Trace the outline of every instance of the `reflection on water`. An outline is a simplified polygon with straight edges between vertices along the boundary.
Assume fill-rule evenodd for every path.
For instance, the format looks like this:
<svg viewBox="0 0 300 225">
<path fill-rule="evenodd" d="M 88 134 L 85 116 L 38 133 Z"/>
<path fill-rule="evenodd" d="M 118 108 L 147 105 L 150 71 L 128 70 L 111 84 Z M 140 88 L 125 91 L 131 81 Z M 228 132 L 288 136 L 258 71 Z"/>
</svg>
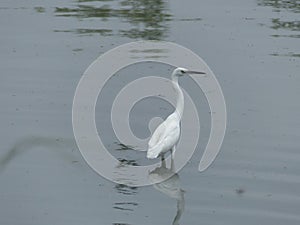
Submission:
<svg viewBox="0 0 300 225">
<path fill-rule="evenodd" d="M 273 53 L 270 55 L 275 56 L 280 56 L 295 57 L 300 57 L 300 54 L 298 54 L 290 52 L 291 53 L 281 54 L 277 53 Z"/>
<path fill-rule="evenodd" d="M 298 13 L 300 12 L 300 7 L 299 0 L 259 0 L 258 3 L 259 5 L 268 6 L 272 6 L 275 12 L 280 12 L 283 10 L 287 10 L 291 12 Z"/>
<path fill-rule="evenodd" d="M 161 40 L 167 36 L 168 28 L 167 21 L 171 20 L 171 15 L 169 13 L 165 2 L 161 0 L 155 0 L 151 1 L 145 0 L 124 0 L 115 5 L 115 1 L 105 1 L 101 0 L 97 1 L 85 0 L 77 0 L 78 4 L 74 7 L 56 7 L 55 11 L 55 15 L 59 17 L 74 17 L 81 20 L 89 18 L 98 19 L 105 21 L 115 18 L 119 18 L 123 22 L 130 26 L 128 29 L 118 29 L 117 34 L 131 38 L 142 38 L 148 40 Z M 64 30 L 54 30 L 57 32 L 74 32 L 78 34 L 89 34 L 112 35 L 114 30 L 110 29 L 102 29 L 97 28 L 93 29 L 86 29 Z"/>
<path fill-rule="evenodd" d="M 128 211 L 135 211 L 131 208 L 130 207 L 134 206 L 138 206 L 138 203 L 134 202 L 118 202 L 114 203 L 114 204 L 113 208 L 116 209 Z"/>
<path fill-rule="evenodd" d="M 272 7 L 273 11 L 276 12 L 276 17 L 271 19 L 271 24 L 269 27 L 276 31 L 276 33 L 271 35 L 272 37 L 279 38 L 298 38 L 300 37 L 299 33 L 300 29 L 300 22 L 298 13 L 300 12 L 300 5 L 298 0 L 259 0 L 257 5 Z M 270 55 L 274 56 L 300 57 L 300 53 L 295 53 L 294 50 L 286 53 L 279 53 L 277 52 Z M 288 20 L 286 17 L 282 17 L 282 11 L 285 15 L 289 14 Z"/>
<path fill-rule="evenodd" d="M 117 159 L 121 162 L 120 163 L 118 166 L 120 169 L 120 167 L 124 167 L 128 165 L 136 166 L 140 166 L 139 165 L 136 161 L 137 160 L 131 160 L 119 158 Z"/>
<path fill-rule="evenodd" d="M 108 2 L 113 0 L 77 0 L 77 2 Z"/>
<path fill-rule="evenodd" d="M 113 223 L 113 225 L 129 225 L 131 224 L 123 223 Z"/>
<path fill-rule="evenodd" d="M 123 223 L 113 223 L 113 225 L 129 225 L 131 224 Z"/>
<path fill-rule="evenodd" d="M 75 33 L 81 35 L 85 35 L 100 34 L 102 36 L 111 36 L 113 31 L 109 29 L 76 29 L 72 30 L 54 30 L 54 32 L 66 32 Z"/>
<path fill-rule="evenodd" d="M 171 15 L 165 12 L 166 8 L 165 2 L 161 0 L 155 0 L 151 1 L 145 0 L 126 0 L 121 2 L 122 7 L 129 7 L 128 11 L 123 16 L 129 23 L 135 27 L 129 30 L 122 30 L 120 33 L 131 38 L 141 38 L 149 40 L 159 40 L 166 36 L 167 27 L 165 23 L 170 19 Z M 138 27 L 142 26 L 142 28 Z"/>
<path fill-rule="evenodd" d="M 298 0 L 289 0 L 291 1 L 283 0 L 280 1 L 276 0 L 259 0 L 257 5 L 264 6 L 269 6 L 273 8 L 273 11 L 278 12 L 286 11 L 286 13 L 289 13 L 296 14 L 300 12 L 300 5 Z M 284 20 L 281 18 L 276 17 L 278 18 L 272 18 L 271 20 L 272 24 L 270 27 L 273 29 L 277 30 L 282 29 L 288 31 L 300 31 L 300 21 L 298 20 Z M 291 37 L 299 37 L 299 35 L 292 34 L 288 36 Z M 280 13 L 275 15 L 280 16 Z M 274 34 L 275 37 L 281 36 L 279 35 L 275 36 Z"/>
<path fill-rule="evenodd" d="M 28 151 L 39 146 L 47 147 L 50 151 L 54 150 L 59 154 L 60 158 L 64 159 L 69 162 L 73 163 L 78 162 L 78 158 L 77 158 L 70 152 L 62 150 L 63 149 L 70 149 L 71 147 L 71 151 L 75 151 L 73 150 L 78 148 L 76 146 L 75 140 L 71 139 L 56 138 L 48 137 L 32 136 L 34 137 L 28 137 L 18 140 L 0 159 L 0 172 L 2 172 L 11 161 L 19 155 L 23 154 Z"/>
<path fill-rule="evenodd" d="M 138 190 L 138 188 L 136 187 L 134 187 L 122 184 L 117 184 L 116 183 L 115 188 L 117 191 L 119 193 L 127 195 L 132 195 L 137 194 Z"/>
<path fill-rule="evenodd" d="M 34 8 L 37 13 L 44 13 L 46 11 L 44 7 L 37 6 L 35 7 Z"/>
<path fill-rule="evenodd" d="M 273 22 L 272 28 L 276 30 L 279 29 L 284 29 L 292 31 L 300 31 L 300 21 L 282 21 L 281 19 L 277 18 L 273 19 L 272 20 L 272 24 Z"/>
<path fill-rule="evenodd" d="M 177 211 L 173 221 L 172 225 L 178 225 L 180 219 L 182 215 L 183 214 L 185 201 L 184 200 L 184 190 L 181 189 L 179 174 L 175 173 L 170 169 L 166 168 L 165 163 L 162 163 L 162 166 L 157 168 L 151 172 L 149 174 L 149 179 L 156 184 L 152 185 L 155 189 L 171 198 L 173 198 L 177 200 Z M 156 182 L 166 178 L 169 178 L 164 181 L 159 183 L 156 183 Z"/>
<path fill-rule="evenodd" d="M 129 145 L 126 145 L 122 143 L 114 143 L 117 144 L 118 147 L 114 148 L 114 150 L 119 151 L 134 150 L 134 147 Z"/>
<path fill-rule="evenodd" d="M 130 187 L 125 185 L 116 185 L 98 176 L 86 165 L 74 143 L 64 139 L 27 137 L 28 133 L 46 135 L 59 133 L 68 137 L 72 136 L 70 116 L 71 108 L 62 106 L 72 104 L 75 89 L 82 72 L 95 56 L 95 52 L 89 50 L 101 47 L 108 50 L 112 44 L 129 42 L 127 37 L 152 37 L 144 31 L 159 30 L 154 38 L 178 41 L 203 55 L 220 72 L 220 80 L 229 100 L 231 117 L 228 126 L 228 134 L 223 153 L 216 165 L 204 174 L 197 173 L 197 156 L 179 173 L 189 186 L 188 213 L 185 208 L 179 224 L 202 224 L 242 224 L 249 225 L 254 223 L 267 225 L 276 224 L 294 225 L 300 223 L 299 162 L 299 104 L 295 104 L 299 91 L 298 61 L 300 54 L 296 51 L 299 36 L 299 1 L 260 0 L 243 2 L 227 1 L 223 4 L 215 4 L 208 1 L 187 2 L 173 1 L 170 8 L 167 1 L 157 10 L 161 17 L 156 17 L 158 25 L 149 23 L 130 11 L 139 9 L 143 1 L 129 1 L 127 5 L 121 5 L 122 0 L 70 0 L 66 1 L 2 1 L 0 9 L 3 22 L 1 40 L 2 65 L 1 88 L 2 149 L 0 154 L 1 200 L 0 218 L 2 224 L 52 224 L 112 224 L 117 225 L 156 224 L 171 224 L 176 214 L 178 219 L 186 195 L 179 200 L 167 197 L 163 183 L 145 188 Z M 140 157 L 124 146 L 110 143 L 112 152 L 116 152 L 117 158 L 135 159 L 139 165 L 143 165 L 143 152 Z M 148 208 L 161 214 L 169 223 L 155 223 Z M 253 44 L 249 50 L 237 42 L 243 38 L 240 42 Z M 246 71 L 239 77 L 235 69 Z M 267 25 L 259 27 L 255 24 L 262 22 Z M 69 33 L 54 33 L 53 29 Z M 274 57 L 265 56 L 266 51 L 269 55 L 274 53 Z M 191 30 L 193 36 L 184 34 Z M 228 39 L 237 35 L 236 40 Z M 73 54 L 70 49 L 81 54 Z M 63 164 L 52 161 L 57 159 Z M 258 64 L 262 59 L 265 64 Z M 292 76 L 287 77 L 283 71 Z M 210 9 L 216 10 L 214 15 Z M 136 28 L 137 34 L 131 30 Z M 17 139 L 26 135 L 25 139 Z M 127 164 L 136 163 L 123 161 Z M 248 112 L 242 114 L 249 107 Z M 39 151 L 46 151 L 35 155 Z M 167 208 L 168 213 L 162 211 Z"/>
</svg>

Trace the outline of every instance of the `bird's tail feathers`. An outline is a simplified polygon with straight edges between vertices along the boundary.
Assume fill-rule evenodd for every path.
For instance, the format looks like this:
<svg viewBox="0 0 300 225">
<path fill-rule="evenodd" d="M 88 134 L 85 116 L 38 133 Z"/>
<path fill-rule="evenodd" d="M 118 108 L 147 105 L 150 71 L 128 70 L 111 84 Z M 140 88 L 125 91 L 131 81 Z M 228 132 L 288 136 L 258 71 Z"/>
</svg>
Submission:
<svg viewBox="0 0 300 225">
<path fill-rule="evenodd" d="M 157 158 L 161 152 L 163 145 L 162 147 L 162 143 L 158 143 L 158 144 L 148 149 L 147 154 L 147 158 L 152 159 Z"/>
</svg>

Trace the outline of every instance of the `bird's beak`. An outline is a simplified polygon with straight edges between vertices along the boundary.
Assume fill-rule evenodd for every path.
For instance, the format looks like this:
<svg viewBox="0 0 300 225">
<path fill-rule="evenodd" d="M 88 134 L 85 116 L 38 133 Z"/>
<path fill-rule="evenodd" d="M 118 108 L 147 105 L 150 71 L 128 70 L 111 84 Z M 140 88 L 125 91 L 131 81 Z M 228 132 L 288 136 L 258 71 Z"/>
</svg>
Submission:
<svg viewBox="0 0 300 225">
<path fill-rule="evenodd" d="M 207 74 L 205 72 L 193 71 L 189 70 L 185 73 L 192 74 Z"/>
</svg>

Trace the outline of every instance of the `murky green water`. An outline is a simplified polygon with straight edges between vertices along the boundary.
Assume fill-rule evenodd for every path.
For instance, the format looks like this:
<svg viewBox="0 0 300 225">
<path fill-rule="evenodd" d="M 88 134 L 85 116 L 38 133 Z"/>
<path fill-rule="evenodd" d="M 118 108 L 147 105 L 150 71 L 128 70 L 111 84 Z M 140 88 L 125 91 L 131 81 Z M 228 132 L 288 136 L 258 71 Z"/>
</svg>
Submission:
<svg viewBox="0 0 300 225">
<path fill-rule="evenodd" d="M 14 1 L 3 0 L 0 4 L 0 63 L 1 67 L 0 86 L 0 122 L 1 126 L 0 171 L 0 224 L 12 225 L 21 224 L 131 224 L 171 224 L 177 221 L 181 224 L 299 224 L 300 194 L 300 106 L 299 102 L 300 90 L 300 44 L 299 1 L 252 0 L 244 1 L 167 1 L 126 0 Z M 228 128 L 221 152 L 214 164 L 204 173 L 198 173 L 197 166 L 209 134 L 209 111 L 205 99 L 189 79 L 183 79 L 180 84 L 196 98 L 202 127 L 199 149 L 193 158 L 180 173 L 164 184 L 142 188 L 135 188 L 111 183 L 94 173 L 83 160 L 75 144 L 72 128 L 71 117 L 72 102 L 76 86 L 82 74 L 91 62 L 102 53 L 121 44 L 136 40 L 163 40 L 175 42 L 191 49 L 202 57 L 216 74 L 225 95 L 228 113 Z M 105 142 L 113 154 L 126 164 L 141 164 L 145 161 L 143 153 L 137 154 L 118 142 L 109 129 L 108 112 L 111 98 L 120 90 L 125 83 L 143 73 L 152 73 L 168 77 L 170 67 L 151 64 L 142 64 L 135 67 L 129 67 L 113 78 L 103 94 L 106 98 L 104 102 L 98 101 L 97 112 L 107 112 L 106 116 L 97 118 L 98 129 L 107 128 Z M 132 129 L 143 137 L 147 135 L 145 121 L 155 115 L 168 115 L 172 107 L 162 101 L 142 102 L 132 113 L 137 118 Z M 152 172 L 153 179 L 168 173 L 166 169 L 162 168 Z M 122 74 L 132 74 L 124 80 Z"/>
</svg>

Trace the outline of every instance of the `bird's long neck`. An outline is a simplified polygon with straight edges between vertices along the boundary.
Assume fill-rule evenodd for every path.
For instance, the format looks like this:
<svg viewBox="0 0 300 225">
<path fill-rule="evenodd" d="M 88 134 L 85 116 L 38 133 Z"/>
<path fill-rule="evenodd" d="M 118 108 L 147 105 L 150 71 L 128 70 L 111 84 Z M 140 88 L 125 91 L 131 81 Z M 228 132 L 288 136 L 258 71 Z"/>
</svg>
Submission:
<svg viewBox="0 0 300 225">
<path fill-rule="evenodd" d="M 183 114 L 184 104 L 184 96 L 182 91 L 178 83 L 178 77 L 173 72 L 172 77 L 172 82 L 175 90 L 177 94 L 177 98 L 176 109 L 174 113 L 178 113 L 177 114 L 179 117 L 180 120 Z"/>
</svg>

